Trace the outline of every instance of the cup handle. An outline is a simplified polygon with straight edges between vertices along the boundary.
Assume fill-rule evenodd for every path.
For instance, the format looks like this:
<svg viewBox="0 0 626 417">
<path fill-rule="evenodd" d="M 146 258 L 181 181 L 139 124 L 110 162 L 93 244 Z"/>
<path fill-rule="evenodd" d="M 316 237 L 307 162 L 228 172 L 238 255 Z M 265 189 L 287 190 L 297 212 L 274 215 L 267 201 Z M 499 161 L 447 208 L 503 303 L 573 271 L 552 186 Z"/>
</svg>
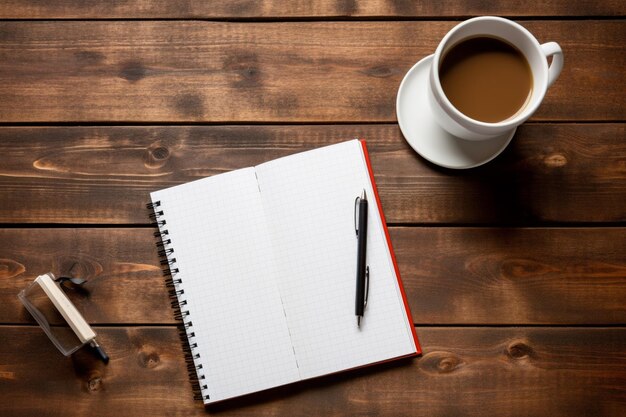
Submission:
<svg viewBox="0 0 626 417">
<path fill-rule="evenodd" d="M 561 47 L 555 42 L 549 42 L 541 45 L 542 50 L 547 59 L 548 57 L 552 56 L 552 61 L 549 67 L 548 72 L 548 86 L 549 88 L 558 77 L 563 67 L 563 55 Z"/>
</svg>

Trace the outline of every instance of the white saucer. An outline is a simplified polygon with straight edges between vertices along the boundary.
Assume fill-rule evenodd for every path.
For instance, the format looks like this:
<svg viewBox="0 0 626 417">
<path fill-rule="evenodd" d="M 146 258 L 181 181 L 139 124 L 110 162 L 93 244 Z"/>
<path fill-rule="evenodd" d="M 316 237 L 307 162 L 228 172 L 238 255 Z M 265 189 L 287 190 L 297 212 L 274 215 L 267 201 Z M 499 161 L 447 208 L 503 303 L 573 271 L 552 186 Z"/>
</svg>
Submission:
<svg viewBox="0 0 626 417">
<path fill-rule="evenodd" d="M 405 76 L 400 86 L 397 97 L 396 108 L 397 117 L 400 128 L 406 140 L 417 153 L 430 162 L 447 168 L 462 169 L 477 167 L 490 161 L 502 152 L 510 142 L 515 133 L 516 129 L 492 139 L 477 141 L 465 140 L 452 135 L 440 127 L 434 119 L 428 100 L 428 76 L 432 58 L 432 54 L 421 60 L 411 68 Z"/>
</svg>

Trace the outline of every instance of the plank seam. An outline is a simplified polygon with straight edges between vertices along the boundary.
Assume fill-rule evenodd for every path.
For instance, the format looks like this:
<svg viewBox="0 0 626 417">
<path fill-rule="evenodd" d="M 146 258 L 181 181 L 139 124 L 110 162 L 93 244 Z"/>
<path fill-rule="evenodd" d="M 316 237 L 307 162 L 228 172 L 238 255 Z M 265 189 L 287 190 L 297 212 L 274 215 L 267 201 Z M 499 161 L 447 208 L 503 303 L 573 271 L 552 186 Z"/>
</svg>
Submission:
<svg viewBox="0 0 626 417">
<path fill-rule="evenodd" d="M 213 127 L 228 126 L 304 126 L 308 125 L 315 126 L 330 126 L 337 125 L 341 126 L 352 125 L 397 125 L 397 122 L 388 120 L 382 121 L 361 121 L 357 120 L 355 121 L 214 121 L 145 121 L 147 122 L 137 121 L 128 122 L 120 121 L 49 121 L 27 122 L 0 122 L 0 128 L 3 127 L 163 127 L 178 126 L 182 127 L 191 126 L 209 126 Z M 575 124 L 622 124 L 626 123 L 626 119 L 601 119 L 579 120 L 574 119 L 558 120 L 531 120 L 524 123 L 533 125 L 550 124 Z"/>
<path fill-rule="evenodd" d="M 119 21 L 149 21 L 186 22 L 191 21 L 210 22 L 245 23 L 287 23 L 310 22 L 388 22 L 399 21 L 404 22 L 463 21 L 476 15 L 469 15 L 447 16 L 357 16 L 353 17 L 347 16 L 312 16 L 268 17 L 216 17 L 204 18 L 200 17 L 148 18 L 119 17 L 101 18 L 1 18 L 0 22 L 66 22 L 79 21 L 83 22 L 98 21 L 110 22 Z M 609 20 L 620 21 L 626 19 L 626 15 L 578 15 L 568 16 L 546 15 L 531 16 L 527 15 L 507 15 L 502 16 L 512 20 L 525 21 L 584 21 L 595 20 L 604 21 Z"/>
</svg>

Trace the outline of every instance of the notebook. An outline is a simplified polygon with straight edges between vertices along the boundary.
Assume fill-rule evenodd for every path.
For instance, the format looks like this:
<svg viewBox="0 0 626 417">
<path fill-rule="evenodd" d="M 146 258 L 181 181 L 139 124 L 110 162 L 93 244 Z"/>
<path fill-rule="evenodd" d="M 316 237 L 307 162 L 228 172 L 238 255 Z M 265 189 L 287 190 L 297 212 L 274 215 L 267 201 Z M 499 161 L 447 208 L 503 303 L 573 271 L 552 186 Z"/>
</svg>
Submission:
<svg viewBox="0 0 626 417">
<path fill-rule="evenodd" d="M 203 402 L 207 404 L 299 381 L 420 353 L 419 345 L 393 253 L 376 189 L 365 142 L 353 140 L 285 157 L 261 164 L 202 179 L 151 193 L 153 215 L 159 228 L 162 263 L 170 268 L 172 291 L 179 306 Z M 357 327 L 355 312 L 356 260 L 357 241 L 354 220 L 354 200 L 364 190 L 378 204 L 370 204 L 368 220 L 367 263 L 370 269 L 369 297 L 361 325 Z"/>
</svg>

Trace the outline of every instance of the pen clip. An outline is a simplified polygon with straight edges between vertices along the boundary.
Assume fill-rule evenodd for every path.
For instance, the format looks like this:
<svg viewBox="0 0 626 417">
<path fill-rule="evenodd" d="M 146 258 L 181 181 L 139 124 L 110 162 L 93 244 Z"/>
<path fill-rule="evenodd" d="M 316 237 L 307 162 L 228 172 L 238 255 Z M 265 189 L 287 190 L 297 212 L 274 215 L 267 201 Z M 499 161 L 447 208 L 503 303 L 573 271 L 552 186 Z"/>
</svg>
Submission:
<svg viewBox="0 0 626 417">
<path fill-rule="evenodd" d="M 365 275 L 366 283 L 365 288 L 364 305 L 364 309 L 367 305 L 368 298 L 369 292 L 369 266 L 366 267 Z"/>
<path fill-rule="evenodd" d="M 354 209 L 354 224 L 356 236 L 358 237 L 358 224 L 357 213 L 359 205 L 360 199 L 361 199 L 359 195 L 355 198 Z"/>
</svg>

